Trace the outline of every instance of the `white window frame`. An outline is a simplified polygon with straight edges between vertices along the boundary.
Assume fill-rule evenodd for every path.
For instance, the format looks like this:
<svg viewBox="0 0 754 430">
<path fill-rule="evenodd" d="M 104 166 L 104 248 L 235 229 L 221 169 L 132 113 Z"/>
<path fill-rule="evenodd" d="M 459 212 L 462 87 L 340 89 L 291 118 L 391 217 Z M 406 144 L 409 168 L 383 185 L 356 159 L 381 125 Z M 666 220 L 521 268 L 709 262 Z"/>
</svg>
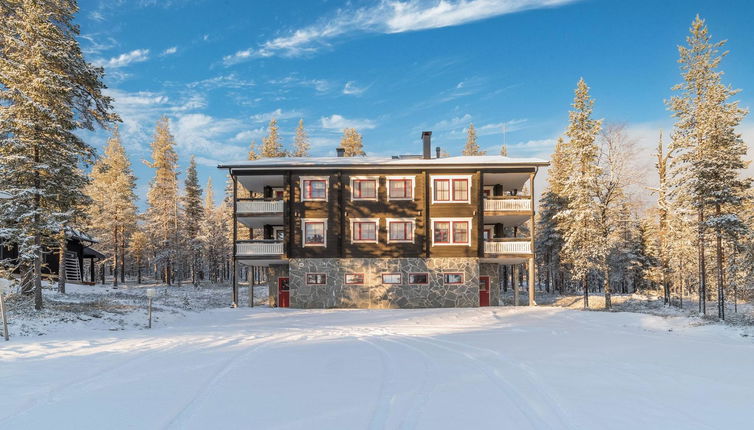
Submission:
<svg viewBox="0 0 754 430">
<path fill-rule="evenodd" d="M 350 273 L 350 272 L 344 274 L 344 285 L 365 285 L 366 283 L 366 274 L 363 272 L 356 272 Z M 347 282 L 348 276 L 357 276 L 355 275 L 360 275 L 362 279 L 361 282 L 357 282 L 355 283 L 351 282 Z"/>
<path fill-rule="evenodd" d="M 305 247 L 326 247 L 327 245 L 328 218 L 305 218 L 301 220 L 302 236 L 302 245 Z M 324 223 L 324 244 L 307 244 L 306 239 L 306 223 Z"/>
<path fill-rule="evenodd" d="M 327 285 L 327 275 L 326 273 L 316 272 L 307 272 L 305 275 L 305 284 L 308 285 L 317 285 L 321 286 L 323 285 Z M 310 275 L 319 276 L 323 276 L 324 278 L 324 282 L 320 283 L 310 283 L 308 279 Z"/>
<path fill-rule="evenodd" d="M 327 201 L 329 197 L 329 176 L 301 176 L 299 180 L 299 185 L 301 197 L 301 201 Z M 306 195 L 305 181 L 325 181 L 325 198 L 307 198 Z"/>
<path fill-rule="evenodd" d="M 472 222 L 473 218 L 430 218 L 431 230 L 432 246 L 467 246 L 471 248 L 473 224 Z M 449 239 L 449 243 L 435 243 L 435 222 L 446 222 L 450 223 Z M 469 227 L 467 236 L 468 240 L 466 243 L 454 242 L 453 231 L 453 226 L 454 222 L 467 222 Z"/>
<path fill-rule="evenodd" d="M 415 176 L 387 176 L 385 184 L 386 188 L 387 197 L 388 201 L 414 201 L 416 192 L 415 180 Z M 411 184 L 410 186 L 411 192 L 411 197 L 390 197 L 390 180 L 409 180 Z"/>
<path fill-rule="evenodd" d="M 443 272 L 442 277 L 443 285 L 461 285 L 465 284 L 465 273 L 463 272 Z M 448 275 L 460 275 L 461 277 L 461 281 L 459 282 L 445 282 L 445 276 Z"/>
<path fill-rule="evenodd" d="M 415 243 L 416 231 L 416 222 L 415 218 L 387 218 L 386 221 L 387 239 L 387 243 Z M 390 225 L 392 222 L 411 223 L 412 227 L 411 226 L 412 232 L 410 240 L 405 240 L 391 239 L 390 234 Z"/>
<path fill-rule="evenodd" d="M 350 218 L 351 238 L 351 243 L 379 243 L 379 231 L 380 227 L 379 218 Z M 354 233 L 354 223 L 375 223 L 375 240 L 356 240 Z"/>
<path fill-rule="evenodd" d="M 428 285 L 430 282 L 430 276 L 428 272 L 411 272 L 407 274 L 407 285 Z M 427 279 L 427 281 L 422 283 L 415 282 L 411 282 L 411 276 L 413 275 L 425 275 Z"/>
<path fill-rule="evenodd" d="M 377 201 L 379 196 L 380 178 L 379 176 L 351 176 L 350 181 L 351 201 Z M 359 181 L 365 181 L 367 180 L 375 182 L 375 197 L 355 197 L 354 188 L 354 182 L 358 180 Z"/>
<path fill-rule="evenodd" d="M 471 203 L 472 187 L 472 175 L 430 175 L 430 183 L 432 203 L 435 204 L 460 203 Z M 434 185 L 436 180 L 449 180 L 449 200 L 435 200 L 435 189 Z M 453 183 L 454 180 L 466 180 L 468 184 L 467 193 L 467 198 L 464 200 L 454 200 Z"/>
<path fill-rule="evenodd" d="M 380 281 L 382 285 L 402 285 L 403 283 L 403 277 L 402 273 L 398 272 L 384 272 L 380 274 Z M 397 275 L 399 278 L 399 282 L 395 283 L 388 283 L 384 282 L 384 276 L 386 275 Z"/>
</svg>

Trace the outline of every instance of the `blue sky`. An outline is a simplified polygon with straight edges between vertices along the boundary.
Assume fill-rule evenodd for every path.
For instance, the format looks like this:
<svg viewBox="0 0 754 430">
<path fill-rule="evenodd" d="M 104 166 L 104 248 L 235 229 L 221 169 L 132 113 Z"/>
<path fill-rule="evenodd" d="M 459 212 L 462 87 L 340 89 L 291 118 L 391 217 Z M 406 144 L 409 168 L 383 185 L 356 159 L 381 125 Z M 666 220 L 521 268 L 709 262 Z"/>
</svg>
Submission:
<svg viewBox="0 0 754 430">
<path fill-rule="evenodd" d="M 686 0 L 640 1 L 596 0 L 461 0 L 305 1 L 131 0 L 81 0 L 80 9 L 81 45 L 89 61 L 105 66 L 108 90 L 123 121 L 121 132 L 139 178 L 139 195 L 145 196 L 151 174 L 141 161 L 149 157 L 149 144 L 156 121 L 162 114 L 169 116 L 183 170 L 192 154 L 197 158 L 203 183 L 211 175 L 217 189 L 225 174 L 214 167 L 217 163 L 245 158 L 251 140 L 260 142 L 270 117 L 278 117 L 284 141 L 290 146 L 297 121 L 303 117 L 315 155 L 333 155 L 343 127 L 356 127 L 364 135 L 365 149 L 370 156 L 420 152 L 420 131 L 433 130 L 433 144 L 453 154 L 461 153 L 467 125 L 473 121 L 482 147 L 495 155 L 505 139 L 511 156 L 548 156 L 566 124 L 574 85 L 583 75 L 596 99 L 595 115 L 611 122 L 624 122 L 642 147 L 653 148 L 659 131 L 673 125 L 663 101 L 671 96 L 671 86 L 678 82 L 677 45 L 683 43 L 695 13 L 706 19 L 714 39 L 728 39 L 730 54 L 723 63 L 726 82 L 744 90 L 738 97 L 744 107 L 752 106 L 754 86 L 754 2 Z M 749 117 L 741 130 L 750 143 L 754 137 L 754 121 Z M 85 136 L 98 149 L 105 143 L 105 131 Z"/>
</svg>

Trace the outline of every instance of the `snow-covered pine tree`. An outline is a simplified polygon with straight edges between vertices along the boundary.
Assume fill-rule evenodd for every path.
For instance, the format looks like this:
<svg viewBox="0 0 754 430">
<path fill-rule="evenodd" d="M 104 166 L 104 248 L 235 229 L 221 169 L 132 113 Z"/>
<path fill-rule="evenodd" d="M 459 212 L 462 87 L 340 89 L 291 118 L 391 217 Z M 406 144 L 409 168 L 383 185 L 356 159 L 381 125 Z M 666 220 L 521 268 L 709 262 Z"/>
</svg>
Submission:
<svg viewBox="0 0 754 430">
<path fill-rule="evenodd" d="M 183 220 L 184 238 L 186 242 L 188 254 L 188 260 L 191 278 L 192 283 L 195 287 L 199 285 L 199 276 L 202 246 L 200 238 L 200 229 L 204 214 L 204 209 L 202 206 L 202 191 L 199 181 L 195 159 L 192 155 L 186 174 L 184 185 L 183 210 L 184 212 Z"/>
<path fill-rule="evenodd" d="M 76 215 L 78 205 L 87 203 L 83 192 L 87 179 L 81 167 L 94 159 L 94 149 L 75 134 L 78 129 L 93 130 L 96 125 L 104 126 L 119 119 L 111 111 L 111 99 L 103 95 L 102 70 L 86 62 L 77 41 L 79 29 L 73 22 L 78 9 L 75 1 L 42 2 L 31 0 L 13 0 L 0 3 L 0 145 L 0 189 L 12 197 L 0 200 L 0 217 L 6 221 L 2 235 L 19 247 L 19 264 L 27 270 L 31 266 L 36 310 L 43 307 L 41 277 L 43 246 L 55 247 L 55 238 Z"/>
<path fill-rule="evenodd" d="M 261 158 L 269 158 L 284 157 L 287 155 L 280 140 L 277 122 L 273 117 L 268 124 L 268 135 L 263 138 L 263 142 L 261 150 Z"/>
<path fill-rule="evenodd" d="M 363 149 L 362 135 L 354 128 L 347 128 L 343 130 L 343 135 L 340 142 L 340 147 L 345 149 L 344 156 L 348 157 L 361 156 L 365 156 L 366 154 Z"/>
<path fill-rule="evenodd" d="M 155 175 L 151 182 L 147 197 L 148 208 L 146 213 L 147 231 L 152 240 L 155 251 L 155 266 L 159 268 L 162 280 L 169 285 L 173 283 L 178 247 L 178 227 L 179 204 L 177 180 L 177 155 L 174 149 L 175 143 L 169 129 L 169 121 L 167 117 L 162 117 L 157 124 L 154 137 L 151 144 L 152 152 L 152 160 L 144 163 L 155 170 Z"/>
<path fill-rule="evenodd" d="M 570 171 L 563 188 L 563 194 L 569 203 L 566 209 L 555 216 L 564 240 L 562 255 L 564 262 L 570 265 L 574 278 L 582 283 L 584 295 L 584 307 L 588 309 L 588 281 L 590 273 L 599 268 L 599 262 L 603 260 L 604 248 L 601 243 L 599 227 L 599 208 L 596 198 L 597 192 L 596 187 L 601 170 L 598 164 L 599 149 L 595 141 L 601 125 L 601 121 L 592 119 L 593 101 L 589 94 L 589 89 L 582 77 L 577 84 L 573 105 L 573 110 L 569 112 L 569 123 L 566 133 L 569 139 L 566 152 L 569 158 Z"/>
<path fill-rule="evenodd" d="M 744 158 L 747 149 L 736 129 L 747 112 L 729 99 L 739 92 L 722 83 L 719 65 L 727 52 L 720 52 L 726 41 L 713 42 L 704 21 L 698 15 L 692 23 L 687 41 L 688 46 L 678 46 L 683 81 L 672 88 L 679 93 L 672 97 L 669 103 L 676 121 L 673 136 L 673 148 L 677 149 L 677 155 L 674 159 L 673 172 L 677 196 L 697 211 L 697 233 L 700 311 L 706 314 L 706 289 L 705 232 L 709 227 L 715 232 L 716 274 L 719 318 L 724 319 L 725 296 L 724 292 L 723 237 L 735 237 L 743 233 L 746 227 L 739 217 L 738 211 L 751 182 L 741 177 L 742 170 L 747 166 Z"/>
<path fill-rule="evenodd" d="M 301 118 L 298 123 L 294 140 L 294 150 L 291 156 L 298 157 L 304 157 L 309 156 L 310 145 L 309 143 L 307 134 L 304 128 L 304 122 Z"/>
<path fill-rule="evenodd" d="M 257 143 L 256 140 L 252 140 L 249 151 L 248 155 L 248 159 L 251 160 L 257 160 L 257 159 L 261 158 L 259 152 L 259 148 Z"/>
<path fill-rule="evenodd" d="M 142 284 L 142 269 L 148 257 L 148 253 L 150 249 L 150 240 L 141 228 L 137 228 L 132 234 L 129 243 L 129 252 L 132 257 L 137 273 L 137 284 Z"/>
<path fill-rule="evenodd" d="M 136 185 L 130 162 L 122 144 L 117 126 L 112 135 L 108 140 L 105 147 L 103 156 L 95 163 L 90 174 L 90 182 L 86 189 L 86 193 L 92 202 L 87 207 L 89 232 L 101 241 L 96 245 L 104 254 L 108 255 L 108 261 L 113 267 L 113 285 L 118 286 L 118 275 L 124 265 L 120 264 L 126 253 L 124 246 L 125 236 L 135 229 L 136 222 L 135 189 Z"/>
<path fill-rule="evenodd" d="M 482 151 L 479 146 L 477 142 L 477 137 L 475 129 L 473 123 L 470 123 L 467 129 L 467 138 L 465 146 L 462 151 L 462 155 L 467 156 L 473 156 L 486 155 L 486 151 Z"/>
<path fill-rule="evenodd" d="M 201 237 L 204 248 L 204 269 L 210 281 L 216 283 L 222 279 L 223 267 L 225 261 L 227 228 L 225 224 L 225 217 L 222 207 L 216 207 L 214 200 L 214 191 L 211 178 L 209 178 L 205 187 L 204 213 L 205 215 L 201 227 Z"/>
<path fill-rule="evenodd" d="M 664 298 L 665 305 L 669 305 L 671 299 L 670 294 L 669 249 L 670 245 L 668 241 L 669 227 L 668 223 L 670 204 L 668 197 L 669 190 L 668 177 L 668 171 L 670 160 L 673 154 L 672 149 L 665 151 L 662 137 L 662 133 L 660 133 L 657 150 L 655 156 L 657 160 L 655 166 L 658 176 L 658 187 L 652 190 L 657 193 L 658 235 L 658 256 L 660 282 L 663 288 Z"/>
</svg>

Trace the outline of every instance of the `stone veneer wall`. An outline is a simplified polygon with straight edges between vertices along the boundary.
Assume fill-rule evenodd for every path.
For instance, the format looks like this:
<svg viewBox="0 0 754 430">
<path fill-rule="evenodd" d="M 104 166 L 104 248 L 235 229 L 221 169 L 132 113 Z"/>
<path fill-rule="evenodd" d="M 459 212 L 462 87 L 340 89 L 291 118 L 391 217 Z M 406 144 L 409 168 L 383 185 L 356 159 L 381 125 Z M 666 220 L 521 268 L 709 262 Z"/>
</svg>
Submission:
<svg viewBox="0 0 754 430">
<path fill-rule="evenodd" d="M 501 283 L 500 279 L 500 265 L 495 263 L 480 263 L 480 276 L 490 276 L 490 306 L 496 306 L 500 304 Z"/>
<path fill-rule="evenodd" d="M 419 308 L 442 307 L 474 307 L 479 305 L 478 279 L 480 266 L 477 258 L 321 258 L 289 259 L 290 289 L 290 306 L 297 308 Z M 459 285 L 444 285 L 442 277 L 443 272 L 464 272 L 464 283 Z M 324 273 L 328 276 L 326 285 L 306 285 L 305 273 Z M 408 273 L 422 273 L 429 272 L 429 283 L 424 285 L 408 285 Z M 381 280 L 381 273 L 402 273 L 402 285 L 382 285 Z M 365 285 L 345 285 L 344 278 L 345 273 L 365 273 Z"/>
<path fill-rule="evenodd" d="M 277 306 L 278 292 L 278 277 L 289 277 L 289 269 L 288 265 L 270 265 L 267 269 L 267 280 L 269 292 L 269 306 Z"/>
</svg>

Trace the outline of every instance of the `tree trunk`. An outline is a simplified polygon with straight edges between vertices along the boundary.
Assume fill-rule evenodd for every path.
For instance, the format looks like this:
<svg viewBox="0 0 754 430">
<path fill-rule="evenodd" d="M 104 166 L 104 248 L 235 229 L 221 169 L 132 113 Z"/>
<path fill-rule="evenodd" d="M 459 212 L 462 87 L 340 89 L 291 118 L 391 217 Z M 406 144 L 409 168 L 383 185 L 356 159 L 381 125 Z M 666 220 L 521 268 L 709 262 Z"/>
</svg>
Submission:
<svg viewBox="0 0 754 430">
<path fill-rule="evenodd" d="M 138 259 L 136 260 L 137 268 L 137 285 L 139 285 L 143 282 L 142 281 L 141 263 L 140 259 Z"/>
<path fill-rule="evenodd" d="M 609 310 L 612 309 L 611 296 L 610 276 L 609 265 L 606 265 L 604 276 L 605 276 L 604 287 L 605 309 Z"/>
<path fill-rule="evenodd" d="M 125 230 L 124 228 L 121 237 L 121 271 L 120 269 L 121 283 L 125 285 L 125 269 L 126 241 L 126 237 Z"/>
<path fill-rule="evenodd" d="M 33 277 L 35 304 L 35 309 L 40 311 L 43 307 L 41 273 L 42 258 L 41 239 L 41 233 L 39 230 L 39 224 L 40 222 L 38 212 L 41 205 L 41 197 L 39 193 L 39 189 L 40 185 L 39 181 L 40 173 L 36 163 L 39 163 L 39 148 L 35 145 L 34 150 L 35 172 L 35 186 L 34 207 L 35 209 L 34 222 L 36 230 L 34 235 L 35 253 L 33 271 Z"/>
<path fill-rule="evenodd" d="M 114 254 L 113 259 L 114 257 L 113 272 L 113 287 L 118 287 L 119 252 L 118 229 L 116 226 L 114 229 Z"/>
<path fill-rule="evenodd" d="M 584 310 L 589 309 L 589 301 L 588 280 L 588 275 L 585 275 L 583 279 L 582 278 L 583 294 L 583 306 Z"/>
<path fill-rule="evenodd" d="M 718 306 L 718 315 L 719 319 L 724 320 L 725 318 L 725 301 L 724 288 L 723 265 L 722 232 L 718 226 L 716 233 L 716 258 L 717 280 Z M 716 216 L 721 216 L 721 208 L 719 204 L 716 204 Z"/>
<path fill-rule="evenodd" d="M 699 312 L 706 316 L 706 272 L 704 250 L 705 250 L 704 239 L 704 211 L 701 202 L 698 211 L 698 265 L 699 287 Z"/>
<path fill-rule="evenodd" d="M 58 291 L 62 294 L 66 294 L 66 266 L 65 264 L 66 248 L 67 240 L 66 242 L 65 230 L 61 231 L 62 237 L 59 243 L 59 252 L 58 285 Z"/>
</svg>

